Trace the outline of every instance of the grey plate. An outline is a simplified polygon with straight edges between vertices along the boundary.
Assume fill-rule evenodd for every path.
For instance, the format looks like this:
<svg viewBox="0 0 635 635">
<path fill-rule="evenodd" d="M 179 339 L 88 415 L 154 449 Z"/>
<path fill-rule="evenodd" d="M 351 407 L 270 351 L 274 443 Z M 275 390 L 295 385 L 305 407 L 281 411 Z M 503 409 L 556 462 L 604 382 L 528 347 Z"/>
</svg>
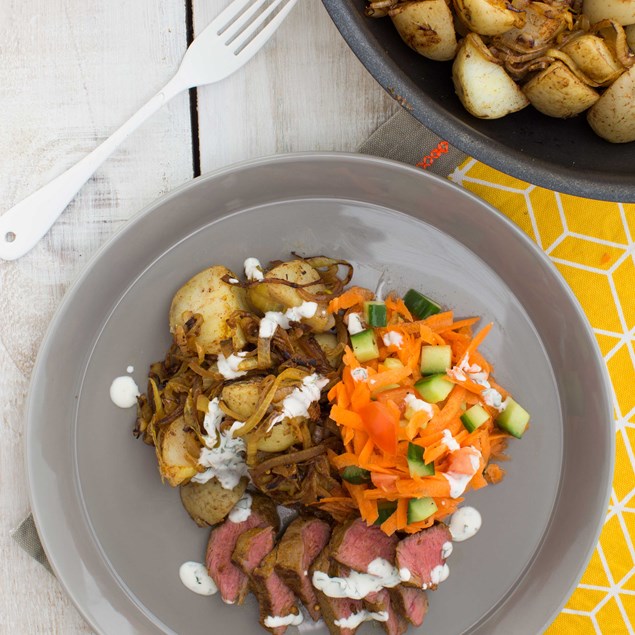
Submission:
<svg viewBox="0 0 635 635">
<path fill-rule="evenodd" d="M 260 632 L 252 599 L 241 609 L 188 592 L 179 581 L 178 568 L 186 560 L 202 560 L 208 531 L 196 527 L 181 507 L 177 491 L 160 484 L 153 450 L 131 436 L 135 411 L 118 409 L 109 401 L 109 383 L 133 364 L 136 382 L 143 387 L 147 364 L 162 357 L 168 345 L 167 311 L 173 293 L 190 275 L 215 262 L 239 269 L 245 256 L 257 256 L 264 262 L 298 250 L 307 254 L 325 253 L 358 263 L 358 281 L 371 284 L 385 270 L 389 288 L 419 287 L 456 310 L 458 315 L 481 315 L 496 326 L 484 349 L 496 363 L 496 376 L 533 414 L 533 425 L 523 440 L 511 443 L 508 476 L 501 485 L 470 494 L 468 501 L 482 512 L 485 524 L 476 538 L 456 546 L 449 580 L 430 596 L 431 606 L 425 630 L 430 633 L 535 634 L 549 623 L 573 589 L 595 546 L 608 498 L 613 457 L 609 394 L 602 361 L 581 309 L 553 266 L 521 231 L 480 199 L 444 180 L 394 162 L 355 155 L 307 154 L 283 156 L 242 164 L 199 179 L 154 203 L 132 221 L 99 252 L 67 295 L 51 325 L 35 366 L 28 405 L 27 460 L 33 511 L 49 560 L 68 593 L 97 632 L 121 635 L 132 632 L 193 634 Z"/>
</svg>

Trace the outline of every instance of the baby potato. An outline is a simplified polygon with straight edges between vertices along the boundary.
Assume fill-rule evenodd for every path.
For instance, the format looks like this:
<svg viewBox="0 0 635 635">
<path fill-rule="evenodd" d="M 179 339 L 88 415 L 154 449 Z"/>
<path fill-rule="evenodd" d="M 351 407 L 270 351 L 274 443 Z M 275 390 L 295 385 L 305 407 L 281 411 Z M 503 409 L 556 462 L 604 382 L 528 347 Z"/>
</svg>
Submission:
<svg viewBox="0 0 635 635">
<path fill-rule="evenodd" d="M 635 141 L 635 65 L 619 77 L 604 93 L 590 110 L 587 116 L 588 122 L 597 134 L 608 141 L 615 143 L 622 143 Z"/>
<path fill-rule="evenodd" d="M 520 29 L 525 23 L 525 12 L 509 8 L 510 4 L 505 0 L 454 0 L 454 5 L 459 19 L 472 31 L 481 35 L 498 35 L 506 32 L 515 27 Z"/>
<path fill-rule="evenodd" d="M 242 478 L 238 485 L 231 490 L 224 489 L 215 477 L 205 483 L 190 482 L 180 487 L 180 495 L 182 504 L 192 519 L 201 527 L 214 525 L 224 520 L 236 503 L 243 496 L 249 480 Z"/>
<path fill-rule="evenodd" d="M 552 117 L 563 118 L 573 117 L 592 106 L 599 98 L 599 94 L 576 76 L 570 68 L 558 59 L 543 71 L 534 77 L 523 87 L 523 91 L 534 107 L 542 113 Z"/>
<path fill-rule="evenodd" d="M 257 449 L 266 452 L 274 453 L 281 452 L 287 449 L 295 443 L 301 440 L 297 432 L 297 429 L 291 425 L 288 421 L 284 420 L 275 425 L 267 435 L 259 440 L 257 444 Z"/>
<path fill-rule="evenodd" d="M 570 57 L 580 70 L 592 80 L 601 85 L 610 83 L 623 72 L 624 68 L 615 58 L 604 40 L 596 35 L 586 33 L 562 46 L 561 51 Z"/>
<path fill-rule="evenodd" d="M 324 352 L 330 364 L 335 368 L 339 366 L 343 353 L 344 352 L 334 353 L 338 345 L 338 341 L 336 335 L 330 332 L 316 333 L 314 337 L 320 347 Z"/>
<path fill-rule="evenodd" d="M 238 351 L 245 346 L 245 338 L 240 329 L 234 330 L 227 324 L 227 320 L 235 310 L 247 309 L 246 292 L 238 286 L 223 282 L 222 277 L 226 275 L 235 277 L 231 271 L 223 266 L 217 265 L 204 270 L 194 276 L 182 287 L 177 292 L 173 298 L 169 313 L 170 332 L 174 333 L 177 326 L 184 324 L 184 312 L 200 313 L 204 319 L 197 341 L 208 354 L 217 354 L 221 352 L 220 344 L 222 340 L 234 338 L 234 346 Z"/>
<path fill-rule="evenodd" d="M 223 387 L 221 394 L 222 401 L 244 421 L 250 417 L 257 409 L 259 393 L 260 381 L 244 381 L 230 384 Z"/>
<path fill-rule="evenodd" d="M 248 298 L 255 308 L 264 313 L 268 311 L 283 312 L 292 307 L 300 306 L 304 300 L 296 289 L 284 284 L 264 283 L 251 286 L 248 290 Z M 281 279 L 301 285 L 307 285 L 304 289 L 310 293 L 323 293 L 326 289 L 317 270 L 305 261 L 301 260 L 294 260 L 277 265 L 265 274 L 265 279 Z M 310 326 L 315 333 L 330 330 L 334 324 L 334 318 L 326 310 L 326 303 L 318 303 L 317 311 L 312 318 L 303 318 L 302 322 Z M 317 284 L 308 284 L 314 282 Z"/>
<path fill-rule="evenodd" d="M 635 0 L 584 0 L 583 7 L 583 13 L 587 16 L 591 23 L 595 23 L 605 19 L 611 19 L 616 21 L 624 26 L 628 25 L 635 24 Z"/>
<path fill-rule="evenodd" d="M 480 37 L 473 33 L 469 33 L 462 41 L 452 68 L 454 85 L 457 94 L 466 109 L 474 116 L 486 119 L 495 119 L 517 111 L 527 106 L 529 102 L 523 93 L 501 65 L 491 55 Z"/>
<path fill-rule="evenodd" d="M 157 452 L 159 460 L 159 468 L 161 475 L 171 486 L 175 487 L 196 475 L 200 447 L 196 436 L 191 430 L 187 429 L 183 417 L 180 417 L 160 430 L 157 440 Z"/>
<path fill-rule="evenodd" d="M 457 43 L 452 13 L 445 0 L 415 0 L 405 5 L 402 10 L 392 17 L 393 22 L 404 42 L 411 48 L 425 57 L 439 61 L 445 61 L 453 59 L 456 53 Z"/>
</svg>

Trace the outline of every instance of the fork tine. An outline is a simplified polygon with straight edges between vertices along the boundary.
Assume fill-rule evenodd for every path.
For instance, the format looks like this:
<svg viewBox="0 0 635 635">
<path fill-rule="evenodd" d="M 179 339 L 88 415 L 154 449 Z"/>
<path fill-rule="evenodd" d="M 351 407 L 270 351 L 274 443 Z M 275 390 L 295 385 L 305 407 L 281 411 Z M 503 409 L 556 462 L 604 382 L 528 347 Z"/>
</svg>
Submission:
<svg viewBox="0 0 635 635">
<path fill-rule="evenodd" d="M 217 33 L 221 33 L 228 25 L 234 17 L 238 16 L 251 1 L 252 0 L 234 0 L 205 28 L 216 30 Z"/>
<path fill-rule="evenodd" d="M 254 38 L 239 54 L 241 58 L 249 58 L 257 52 L 273 34 L 281 24 L 298 0 L 290 0 L 278 13 Z M 284 0 L 274 0 L 270 6 L 246 29 L 231 44 L 232 48 L 235 52 L 240 49 L 266 20 L 271 14 Z"/>
<path fill-rule="evenodd" d="M 246 24 L 250 21 L 252 17 L 265 2 L 267 0 L 256 0 L 253 4 L 230 24 L 222 33 L 223 39 L 225 43 L 229 43 L 233 37 L 237 35 Z"/>
</svg>

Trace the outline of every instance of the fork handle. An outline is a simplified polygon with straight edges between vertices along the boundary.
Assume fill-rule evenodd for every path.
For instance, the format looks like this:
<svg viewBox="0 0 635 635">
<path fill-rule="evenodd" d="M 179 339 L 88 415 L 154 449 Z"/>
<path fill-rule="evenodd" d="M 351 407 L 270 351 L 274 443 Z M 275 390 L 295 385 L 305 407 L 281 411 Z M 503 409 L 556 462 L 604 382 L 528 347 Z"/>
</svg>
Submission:
<svg viewBox="0 0 635 635">
<path fill-rule="evenodd" d="M 0 216 L 0 259 L 15 260 L 30 251 L 47 232 L 82 187 L 100 166 L 128 136 L 172 98 L 188 87 L 179 77 L 175 76 L 172 80 L 143 106 L 125 123 L 89 154 L 63 173 Z"/>
</svg>

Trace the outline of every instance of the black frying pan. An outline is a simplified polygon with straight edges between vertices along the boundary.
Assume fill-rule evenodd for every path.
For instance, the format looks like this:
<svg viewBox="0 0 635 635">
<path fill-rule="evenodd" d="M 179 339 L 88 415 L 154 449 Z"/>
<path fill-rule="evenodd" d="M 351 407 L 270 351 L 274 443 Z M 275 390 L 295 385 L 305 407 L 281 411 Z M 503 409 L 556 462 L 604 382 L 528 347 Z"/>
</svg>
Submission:
<svg viewBox="0 0 635 635">
<path fill-rule="evenodd" d="M 378 82 L 422 123 L 460 149 L 483 162 L 513 176 L 556 191 L 597 199 L 635 203 L 635 142 L 624 144 L 611 144 L 596 136 L 586 122 L 584 114 L 569 120 L 554 119 L 541 114 L 530 106 L 519 112 L 501 119 L 489 121 L 475 118 L 464 109 L 455 94 L 451 79 L 451 63 L 441 63 L 425 59 L 407 47 L 400 38 L 389 18 L 375 19 L 364 16 L 365 0 L 322 0 L 347 43 Z"/>
</svg>

